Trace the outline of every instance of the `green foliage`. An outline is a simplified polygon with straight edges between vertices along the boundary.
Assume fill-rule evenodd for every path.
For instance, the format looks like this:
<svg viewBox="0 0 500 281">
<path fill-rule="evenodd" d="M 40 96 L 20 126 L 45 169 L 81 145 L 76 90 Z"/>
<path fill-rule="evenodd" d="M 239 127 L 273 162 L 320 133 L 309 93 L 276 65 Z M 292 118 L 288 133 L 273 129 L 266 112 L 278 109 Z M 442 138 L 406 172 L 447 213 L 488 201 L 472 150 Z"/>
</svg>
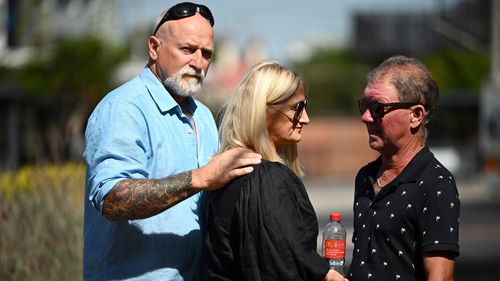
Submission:
<svg viewBox="0 0 500 281">
<path fill-rule="evenodd" d="M 436 143 L 442 142 L 464 144 L 472 144 L 477 140 L 478 132 L 479 97 L 482 84 L 487 77 L 489 70 L 489 56 L 485 53 L 476 53 L 453 49 L 448 49 L 442 52 L 429 55 L 422 59 L 433 75 L 440 88 L 440 105 L 438 109 L 435 121 L 431 127 L 430 136 L 430 140 Z"/>
<path fill-rule="evenodd" d="M 455 49 L 448 49 L 448 50 L 426 56 L 422 60 L 427 66 L 433 75 L 443 93 L 459 90 L 463 93 L 467 92 L 472 93 L 478 93 L 482 83 L 488 74 L 489 68 L 489 58 L 488 54 L 482 53 L 475 53 L 463 51 Z"/>
<path fill-rule="evenodd" d="M 353 56 L 353 54 L 346 50 L 331 50 L 319 53 L 313 57 L 310 61 L 298 64 L 294 67 L 304 78 L 309 88 L 308 96 L 309 94 L 310 107 L 307 109 L 313 114 L 351 114 L 357 112 L 356 101 L 362 94 L 365 84 L 365 78 L 371 67 L 368 63 L 359 60 Z"/>
<path fill-rule="evenodd" d="M 82 102 L 91 106 L 97 102 L 102 96 L 115 86 L 113 82 L 113 74 L 118 64 L 125 60 L 127 53 L 125 49 L 118 48 L 108 45 L 99 39 L 91 38 L 86 38 L 82 39 L 70 39 L 60 40 L 54 43 L 54 47 L 47 51 L 46 55 L 37 57 L 18 72 L 18 81 L 31 98 L 68 101 L 71 102 Z"/>
<path fill-rule="evenodd" d="M 114 77 L 117 66 L 127 58 L 127 50 L 109 45 L 98 39 L 88 38 L 57 40 L 52 46 L 37 50 L 37 56 L 19 69 L 5 73 L 0 69 L 0 77 L 19 88 L 19 93 L 10 93 L 20 100 L 20 129 L 19 146 L 23 149 L 21 157 L 30 163 L 37 163 L 56 162 L 81 159 L 81 135 L 88 116 L 97 103 L 104 95 L 115 87 Z"/>
<path fill-rule="evenodd" d="M 357 114 L 356 100 L 361 96 L 366 83 L 366 75 L 386 58 L 375 61 L 371 61 L 359 58 L 348 49 L 343 50 L 333 49 L 319 52 L 308 61 L 296 64 L 293 68 L 303 75 L 309 87 L 310 106 L 308 110 L 313 114 L 335 114 L 350 115 Z M 482 53 L 473 53 L 455 49 L 449 49 L 417 58 L 426 64 L 438 83 L 443 96 L 455 94 L 458 92 L 462 95 L 473 95 L 477 98 L 481 85 L 489 70 L 489 55 Z"/>
<path fill-rule="evenodd" d="M 471 144 L 477 140 L 478 109 L 480 89 L 489 72 L 489 55 L 485 53 L 475 53 L 451 48 L 416 58 L 423 62 L 431 72 L 439 85 L 441 97 L 438 112 L 430 131 L 430 141 L 437 143 Z M 358 116 L 356 101 L 361 95 L 366 84 L 366 75 L 386 58 L 381 58 L 375 61 L 362 60 L 348 50 L 327 50 L 317 54 L 308 61 L 295 65 L 294 69 L 303 75 L 309 87 L 309 97 L 310 105 L 307 110 L 312 114 L 325 114 Z"/>
<path fill-rule="evenodd" d="M 0 236 L 0 280 L 12 281 L 23 280 L 82 280 L 82 250 L 83 186 L 85 170 L 84 165 L 78 164 L 64 164 L 66 165 L 39 167 L 33 166 L 25 167 L 15 172 L 7 172 L 0 174 L 0 228 L 3 232 Z"/>
</svg>

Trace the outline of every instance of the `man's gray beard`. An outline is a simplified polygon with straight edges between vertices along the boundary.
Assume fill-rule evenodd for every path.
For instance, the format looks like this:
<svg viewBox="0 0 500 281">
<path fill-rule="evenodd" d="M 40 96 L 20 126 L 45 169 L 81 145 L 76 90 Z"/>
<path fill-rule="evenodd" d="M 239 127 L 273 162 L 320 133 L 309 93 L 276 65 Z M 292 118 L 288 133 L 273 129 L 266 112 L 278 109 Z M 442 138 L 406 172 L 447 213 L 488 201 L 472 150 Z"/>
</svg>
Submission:
<svg viewBox="0 0 500 281">
<path fill-rule="evenodd" d="M 166 78 L 163 83 L 167 90 L 173 94 L 184 97 L 191 97 L 197 94 L 201 89 L 203 82 L 204 72 L 198 73 L 192 68 L 184 68 L 174 75 L 174 76 Z M 187 80 L 196 79 L 194 78 L 187 78 L 182 84 L 182 77 L 184 74 L 195 75 L 199 75 L 199 79 L 194 83 Z"/>
</svg>

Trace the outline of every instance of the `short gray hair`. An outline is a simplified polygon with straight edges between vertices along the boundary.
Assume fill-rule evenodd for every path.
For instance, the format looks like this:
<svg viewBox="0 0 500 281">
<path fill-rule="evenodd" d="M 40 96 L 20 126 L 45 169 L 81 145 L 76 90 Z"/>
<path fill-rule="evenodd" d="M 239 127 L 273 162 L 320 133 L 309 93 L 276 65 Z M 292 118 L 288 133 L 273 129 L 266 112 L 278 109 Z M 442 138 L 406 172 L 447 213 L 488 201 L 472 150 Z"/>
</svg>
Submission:
<svg viewBox="0 0 500 281">
<path fill-rule="evenodd" d="M 398 92 L 400 101 L 407 102 L 417 102 L 425 106 L 426 112 L 424 123 L 426 136 L 429 127 L 435 115 L 439 98 L 439 91 L 438 86 L 427 67 L 422 63 L 414 58 L 398 55 L 389 58 L 384 61 L 376 68 L 369 73 L 367 77 L 368 84 L 389 76 L 391 84 L 395 87 Z"/>
</svg>

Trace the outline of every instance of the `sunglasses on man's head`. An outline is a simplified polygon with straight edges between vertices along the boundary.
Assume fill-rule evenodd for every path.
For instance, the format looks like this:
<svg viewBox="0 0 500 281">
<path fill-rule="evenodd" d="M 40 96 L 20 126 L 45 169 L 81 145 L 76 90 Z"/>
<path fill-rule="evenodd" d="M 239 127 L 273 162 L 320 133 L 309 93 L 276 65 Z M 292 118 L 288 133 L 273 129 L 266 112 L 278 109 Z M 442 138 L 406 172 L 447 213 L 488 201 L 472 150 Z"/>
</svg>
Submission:
<svg viewBox="0 0 500 281">
<path fill-rule="evenodd" d="M 379 119 L 384 117 L 384 115 L 388 112 L 384 109 L 387 107 L 391 107 L 391 109 L 396 109 L 405 108 L 407 109 L 413 106 L 420 104 L 421 103 L 415 102 L 399 102 L 385 103 L 381 103 L 373 101 L 369 101 L 365 99 L 361 99 L 359 100 L 358 101 L 358 107 L 361 114 L 362 114 L 368 109 L 372 115 L 373 119 Z"/>
<path fill-rule="evenodd" d="M 214 26 L 214 19 L 212 14 L 210 10 L 207 6 L 193 3 L 189 2 L 184 2 L 175 5 L 168 10 L 164 16 L 160 21 L 154 30 L 153 35 L 155 35 L 161 25 L 170 20 L 177 20 L 188 17 L 194 16 L 198 12 L 206 19 L 210 22 L 211 26 Z"/>
</svg>

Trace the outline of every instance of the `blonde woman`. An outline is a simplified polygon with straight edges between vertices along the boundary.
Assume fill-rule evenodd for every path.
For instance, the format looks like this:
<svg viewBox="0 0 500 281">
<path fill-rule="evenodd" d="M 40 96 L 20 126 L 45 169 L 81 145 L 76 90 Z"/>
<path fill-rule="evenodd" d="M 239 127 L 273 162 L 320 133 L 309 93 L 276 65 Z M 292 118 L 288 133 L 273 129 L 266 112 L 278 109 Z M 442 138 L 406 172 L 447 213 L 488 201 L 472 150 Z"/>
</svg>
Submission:
<svg viewBox="0 0 500 281">
<path fill-rule="evenodd" d="M 222 189 L 206 193 L 206 213 L 207 217 L 205 243 L 205 280 L 345 280 L 339 273 L 329 269 L 328 262 L 316 253 L 316 243 L 318 228 L 316 216 L 305 189 L 299 177 L 303 174 L 297 155 L 297 143 L 302 139 L 302 128 L 310 122 L 306 109 L 307 105 L 306 90 L 304 83 L 297 74 L 274 61 L 266 61 L 255 66 L 247 73 L 231 96 L 224 109 L 219 131 L 222 152 L 235 148 L 248 148 L 262 155 L 263 162 L 256 166 L 251 174 L 238 178 Z"/>
</svg>

